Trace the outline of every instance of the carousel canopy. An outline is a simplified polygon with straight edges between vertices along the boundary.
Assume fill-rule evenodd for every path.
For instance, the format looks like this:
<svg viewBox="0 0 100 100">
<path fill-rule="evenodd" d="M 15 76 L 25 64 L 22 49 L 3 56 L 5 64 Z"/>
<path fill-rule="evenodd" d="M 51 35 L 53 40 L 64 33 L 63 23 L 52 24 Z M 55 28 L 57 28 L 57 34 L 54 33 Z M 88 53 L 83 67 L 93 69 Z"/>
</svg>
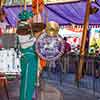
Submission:
<svg viewBox="0 0 100 100">
<path fill-rule="evenodd" d="M 57 22 L 62 25 L 68 24 L 72 24 L 73 23 L 79 25 L 84 23 L 84 19 L 86 6 L 86 0 L 82 0 L 81 2 L 71 3 L 66 3 L 54 4 L 56 3 L 52 4 L 49 4 L 45 5 L 45 8 L 43 12 L 42 13 L 43 18 L 45 23 L 46 21 L 46 11 L 48 15 L 48 21 L 51 21 L 52 20 Z M 21 11 L 23 8 L 22 6 L 22 8 L 19 6 L 6 6 L 5 5 L 4 10 L 7 14 L 8 15 L 7 18 L 8 23 L 12 26 L 16 26 L 16 22 L 20 19 L 18 19 L 18 15 Z M 95 14 L 90 15 L 89 20 L 89 24 L 94 24 L 92 25 L 98 24 L 96 25 L 100 24 L 100 10 Z M 92 4 L 93 8 L 94 6 L 100 9 L 100 7 L 93 2 Z M 32 9 L 30 4 L 29 6 L 28 4 L 27 9 L 31 10 Z"/>
</svg>

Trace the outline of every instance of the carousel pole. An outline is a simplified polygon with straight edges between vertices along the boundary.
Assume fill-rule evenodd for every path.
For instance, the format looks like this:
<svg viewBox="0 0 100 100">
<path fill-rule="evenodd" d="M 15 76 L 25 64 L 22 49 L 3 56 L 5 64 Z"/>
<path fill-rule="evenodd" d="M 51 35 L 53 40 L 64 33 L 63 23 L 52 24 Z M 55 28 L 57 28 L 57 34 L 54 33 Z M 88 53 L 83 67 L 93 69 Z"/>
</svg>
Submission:
<svg viewBox="0 0 100 100">
<path fill-rule="evenodd" d="M 38 17 L 39 19 L 38 15 L 39 11 L 39 1 L 37 0 L 37 9 L 36 7 L 37 11 L 36 17 L 37 15 L 36 20 L 38 23 Z"/>
<path fill-rule="evenodd" d="M 87 35 L 88 25 L 89 21 L 87 20 L 89 20 L 90 10 L 91 0 L 87 0 L 86 11 L 84 22 L 83 31 L 81 43 L 80 50 L 80 56 L 84 56 L 85 55 L 85 51 L 86 47 L 85 49 Z M 84 66 L 83 67 L 84 63 L 84 58 L 82 57 L 80 57 L 80 61 L 77 74 L 76 75 L 76 80 L 80 81 L 79 80 L 81 79 L 82 75 L 82 70 Z"/>
<path fill-rule="evenodd" d="M 44 22 L 44 18 L 42 14 L 41 15 L 41 20 L 43 24 Z M 44 7 L 45 9 L 45 4 Z M 43 3 L 44 3 L 44 2 L 43 1 Z"/>
<path fill-rule="evenodd" d="M 22 11 L 22 0 L 20 0 L 20 11 Z"/>
<path fill-rule="evenodd" d="M 26 1 L 26 0 L 24 0 L 24 10 L 26 10 L 26 4 L 27 6 Z"/>
<path fill-rule="evenodd" d="M 0 0 L 0 8 L 2 8 L 5 2 L 5 0 Z"/>
<path fill-rule="evenodd" d="M 48 22 L 48 10 L 46 6 L 45 7 L 46 18 L 46 25 Z"/>
<path fill-rule="evenodd" d="M 0 8 L 2 8 L 2 0 L 0 0 Z"/>
</svg>

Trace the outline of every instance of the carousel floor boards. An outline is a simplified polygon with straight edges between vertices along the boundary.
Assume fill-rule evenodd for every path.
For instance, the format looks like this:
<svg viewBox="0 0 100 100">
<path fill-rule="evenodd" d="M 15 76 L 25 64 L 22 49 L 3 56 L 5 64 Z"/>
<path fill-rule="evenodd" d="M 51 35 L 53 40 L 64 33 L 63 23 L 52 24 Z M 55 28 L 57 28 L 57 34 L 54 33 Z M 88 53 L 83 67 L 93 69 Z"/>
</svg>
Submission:
<svg viewBox="0 0 100 100">
<path fill-rule="evenodd" d="M 41 88 L 39 90 L 38 97 L 37 95 L 37 100 L 64 100 L 63 97 L 63 93 L 61 93 L 61 91 L 52 85 L 50 84 L 45 83 L 47 82 L 42 82 Z"/>
<path fill-rule="evenodd" d="M 49 82 L 49 84 L 53 84 L 49 86 L 57 87 L 56 88 L 58 89 L 59 88 L 64 95 L 64 100 L 98 100 L 98 98 L 91 93 L 90 94 L 87 90 L 87 92 L 82 90 L 83 89 L 78 88 L 71 84 L 67 82 L 65 82 L 66 86 L 64 86 L 60 85 L 58 81 L 52 80 L 54 81 Z M 8 83 L 9 85 L 8 84 L 9 87 L 8 88 L 10 100 L 20 100 L 18 99 L 19 93 L 19 81 L 17 80 L 13 80 L 15 81 L 12 81 Z M 7 100 L 6 97 L 5 93 L 3 92 L 5 91 L 0 91 L 0 100 Z M 47 80 L 46 83 L 48 83 L 48 82 Z M 54 99 L 49 99 L 52 100 Z M 58 82 L 58 86 L 57 84 Z M 56 100 L 55 98 L 54 100 Z"/>
</svg>

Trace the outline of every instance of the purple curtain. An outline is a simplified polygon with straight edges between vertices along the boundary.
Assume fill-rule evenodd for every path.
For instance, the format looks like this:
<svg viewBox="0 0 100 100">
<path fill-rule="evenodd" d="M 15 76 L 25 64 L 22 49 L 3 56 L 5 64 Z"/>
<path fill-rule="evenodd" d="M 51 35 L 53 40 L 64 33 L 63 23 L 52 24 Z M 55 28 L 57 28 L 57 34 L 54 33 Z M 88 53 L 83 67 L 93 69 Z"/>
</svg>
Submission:
<svg viewBox="0 0 100 100">
<path fill-rule="evenodd" d="M 74 23 L 77 24 L 82 24 L 84 23 L 84 19 L 86 6 L 86 0 L 83 0 L 83 1 L 75 3 L 58 4 L 46 5 L 45 6 L 45 7 L 48 11 L 48 21 L 51 21 L 52 20 L 57 22 L 62 25 Z M 7 19 L 8 23 L 12 26 L 16 26 L 17 21 L 19 20 L 18 17 L 19 12 L 21 11 L 20 6 L 16 6 L 12 7 L 4 7 L 4 11 L 8 14 Z M 96 14 L 90 15 L 89 22 L 89 24 L 100 24 L 100 12 L 99 10 Z M 42 14 L 45 24 L 46 22 L 46 11 L 45 8 Z M 99 8 L 96 4 L 92 3 L 92 6 L 95 6 Z M 28 6 L 27 9 L 31 10 L 31 6 Z"/>
</svg>

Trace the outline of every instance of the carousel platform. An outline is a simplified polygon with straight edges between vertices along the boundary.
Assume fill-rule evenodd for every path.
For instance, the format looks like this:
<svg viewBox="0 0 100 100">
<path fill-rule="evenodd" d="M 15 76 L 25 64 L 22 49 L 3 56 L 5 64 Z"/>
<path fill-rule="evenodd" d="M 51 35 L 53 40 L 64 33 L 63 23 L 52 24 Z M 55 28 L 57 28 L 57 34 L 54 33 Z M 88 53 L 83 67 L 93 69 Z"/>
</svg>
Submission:
<svg viewBox="0 0 100 100">
<path fill-rule="evenodd" d="M 37 95 L 37 99 L 35 100 L 64 100 L 63 95 L 63 93 L 58 89 L 54 86 L 50 84 L 43 82 L 41 88 L 40 87 L 39 91 Z"/>
<path fill-rule="evenodd" d="M 53 79 L 45 77 L 45 74 L 43 78 L 44 79 L 44 83 L 42 89 L 40 91 L 42 92 L 37 94 L 39 98 L 35 99 L 36 100 L 99 100 L 100 98 L 100 92 L 96 92 L 95 95 L 93 93 L 91 89 L 83 88 L 77 88 L 73 81 L 71 81 L 75 78 L 74 77 L 73 75 L 67 75 L 66 79 L 61 83 L 63 84 L 60 84 L 59 80 L 55 79 L 54 80 L 54 75 L 53 78 Z M 14 81 L 9 81 L 8 84 L 8 88 L 9 98 L 10 96 L 9 100 L 20 100 L 18 99 L 19 97 L 19 89 L 20 81 L 16 80 L 12 80 Z M 0 100 L 7 100 L 6 96 L 5 91 L 0 89 L 1 90 L 0 93 Z"/>
<path fill-rule="evenodd" d="M 43 86 L 41 88 L 37 89 L 37 93 L 34 99 L 34 95 L 33 98 L 32 100 L 63 100 L 63 94 L 62 96 L 63 92 L 62 94 L 61 91 L 52 85 L 47 83 L 43 82 Z M 19 88 L 20 82 L 18 80 L 14 80 L 9 82 L 8 83 L 8 89 L 9 99 L 8 99 L 5 91 L 2 87 L 1 89 L 0 94 L 0 100 L 15 100 L 19 100 Z"/>
</svg>

